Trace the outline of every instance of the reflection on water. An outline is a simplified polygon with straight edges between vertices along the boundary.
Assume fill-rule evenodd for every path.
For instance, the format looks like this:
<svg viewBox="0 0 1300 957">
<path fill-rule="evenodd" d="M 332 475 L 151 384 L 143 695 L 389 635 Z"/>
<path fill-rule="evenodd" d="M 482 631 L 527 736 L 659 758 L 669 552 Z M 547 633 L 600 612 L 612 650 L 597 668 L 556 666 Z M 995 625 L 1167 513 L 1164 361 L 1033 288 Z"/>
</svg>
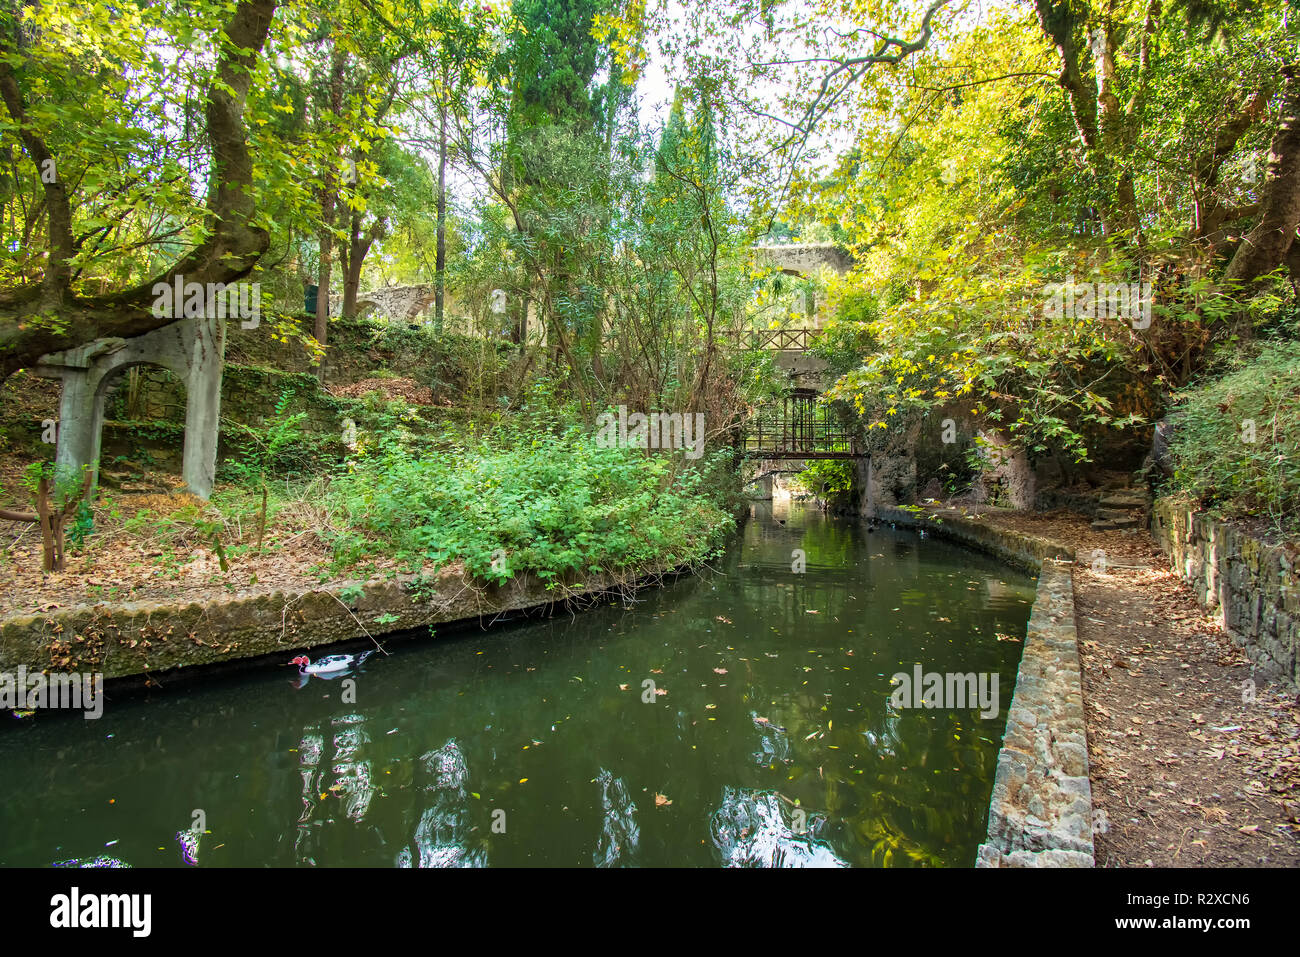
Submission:
<svg viewBox="0 0 1300 957">
<path fill-rule="evenodd" d="M 1032 581 L 982 556 L 901 530 L 875 530 L 794 508 L 776 518 L 763 506 L 715 571 L 588 612 L 431 640 L 396 642 L 353 674 L 356 703 L 344 703 L 342 682 L 301 681 L 293 668 L 274 668 L 143 696 L 110 695 L 102 720 L 90 722 L 51 714 L 0 726 L 0 864 L 80 866 L 601 866 L 969 866 L 983 834 L 993 772 L 1032 595 Z M 891 708 L 889 676 L 920 663 L 926 671 L 999 673 L 1000 715 Z M 806 555 L 806 572 L 794 572 L 794 550 Z"/>
<path fill-rule="evenodd" d="M 828 845 L 814 838 L 824 828 L 825 816 L 817 813 L 810 818 L 798 808 L 788 809 L 782 806 L 781 796 L 775 793 L 726 787 L 723 792 L 721 806 L 712 818 L 713 840 L 725 865 L 740 867 L 840 867 L 847 866 Z"/>
<path fill-rule="evenodd" d="M 443 747 L 420 756 L 420 765 L 423 781 L 420 785 L 428 803 L 421 815 L 413 837 L 416 853 L 412 855 L 410 847 L 403 847 L 396 858 L 399 867 L 480 867 L 486 865 L 486 848 L 473 845 L 473 816 L 469 807 L 470 793 L 466 786 L 469 775 L 466 759 L 454 740 L 449 740 Z"/>
<path fill-rule="evenodd" d="M 607 770 L 602 768 L 596 778 L 601 792 L 601 832 L 596 850 L 593 854 L 593 863 L 599 867 L 632 866 L 636 864 L 636 853 L 640 835 L 636 820 L 636 808 L 622 779 L 616 778 Z"/>
</svg>

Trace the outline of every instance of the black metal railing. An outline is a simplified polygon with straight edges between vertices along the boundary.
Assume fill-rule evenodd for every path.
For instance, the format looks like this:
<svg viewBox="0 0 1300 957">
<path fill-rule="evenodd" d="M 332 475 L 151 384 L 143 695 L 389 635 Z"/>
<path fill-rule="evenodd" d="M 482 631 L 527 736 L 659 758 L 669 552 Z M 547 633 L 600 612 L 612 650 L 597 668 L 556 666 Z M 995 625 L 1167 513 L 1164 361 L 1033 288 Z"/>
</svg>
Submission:
<svg viewBox="0 0 1300 957">
<path fill-rule="evenodd" d="M 748 423 L 744 443 L 746 455 L 753 458 L 783 459 L 804 458 L 851 458 L 860 456 L 853 430 L 829 406 L 819 404 L 817 394 L 809 390 L 796 390 L 782 397 L 781 402 L 762 409 Z"/>
</svg>

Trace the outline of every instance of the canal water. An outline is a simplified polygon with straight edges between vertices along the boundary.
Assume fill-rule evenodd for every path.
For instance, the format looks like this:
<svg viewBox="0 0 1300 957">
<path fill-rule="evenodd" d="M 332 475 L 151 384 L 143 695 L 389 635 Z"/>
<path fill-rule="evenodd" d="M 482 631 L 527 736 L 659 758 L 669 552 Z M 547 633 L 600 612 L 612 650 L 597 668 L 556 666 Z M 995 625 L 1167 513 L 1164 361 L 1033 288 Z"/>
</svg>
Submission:
<svg viewBox="0 0 1300 957">
<path fill-rule="evenodd" d="M 583 613 L 389 643 L 390 655 L 372 654 L 354 675 L 350 702 L 342 680 L 294 682 L 292 668 L 269 668 L 152 693 L 110 696 L 100 720 L 47 712 L 24 720 L 0 714 L 0 865 L 50 866 L 971 866 L 984 832 L 995 765 L 1033 596 L 1033 580 L 983 555 L 909 530 L 867 527 L 806 508 L 755 503 L 754 516 L 711 571 Z M 982 717 L 977 703 L 950 710 L 895 706 L 891 678 L 920 664 L 924 672 L 998 675 L 997 716 Z"/>
</svg>

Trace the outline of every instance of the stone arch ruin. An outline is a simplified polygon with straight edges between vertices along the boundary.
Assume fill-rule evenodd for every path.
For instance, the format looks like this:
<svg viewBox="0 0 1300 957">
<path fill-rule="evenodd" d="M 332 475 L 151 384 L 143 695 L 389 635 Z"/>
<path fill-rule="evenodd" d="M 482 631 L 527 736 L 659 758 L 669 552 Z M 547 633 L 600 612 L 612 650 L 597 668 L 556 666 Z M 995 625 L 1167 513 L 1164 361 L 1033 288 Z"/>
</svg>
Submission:
<svg viewBox="0 0 1300 957">
<path fill-rule="evenodd" d="M 804 278 L 814 275 L 822 269 L 828 269 L 841 275 L 851 271 L 855 261 L 849 253 L 834 244 L 826 243 L 809 243 L 805 244 L 789 244 L 755 245 L 753 249 L 760 263 L 769 265 L 787 274 Z"/>
<path fill-rule="evenodd" d="M 226 319 L 211 317 L 184 318 L 138 337 L 100 339 L 75 348 L 44 356 L 33 372 L 63 381 L 56 449 L 56 465 L 72 470 L 91 468 L 97 483 L 106 401 L 110 385 L 118 374 L 134 366 L 153 365 L 167 369 L 179 378 L 186 390 L 186 414 L 181 475 L 190 493 L 205 499 L 211 495 L 215 478 L 223 360 L 226 334 Z"/>
</svg>

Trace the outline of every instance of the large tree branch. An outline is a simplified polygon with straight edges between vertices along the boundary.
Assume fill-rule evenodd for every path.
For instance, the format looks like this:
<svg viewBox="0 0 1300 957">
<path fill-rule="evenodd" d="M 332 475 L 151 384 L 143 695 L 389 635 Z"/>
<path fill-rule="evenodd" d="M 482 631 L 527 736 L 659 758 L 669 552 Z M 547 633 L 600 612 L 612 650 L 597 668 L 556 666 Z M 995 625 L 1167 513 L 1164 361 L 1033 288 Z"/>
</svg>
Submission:
<svg viewBox="0 0 1300 957">
<path fill-rule="evenodd" d="M 1192 236 L 1198 238 L 1215 232 L 1227 219 L 1229 212 L 1223 209 L 1216 188 L 1223 164 L 1234 150 L 1241 139 L 1267 107 L 1272 91 L 1264 88 L 1253 93 L 1233 116 L 1217 128 L 1212 147 L 1195 158 L 1192 170 L 1193 189 L 1196 195 Z"/>
<path fill-rule="evenodd" d="M 1246 235 L 1227 266 L 1223 278 L 1226 283 L 1250 284 L 1283 263 L 1294 242 L 1297 228 L 1300 224 L 1300 66 L 1293 63 L 1283 67 L 1284 86 L 1278 126 L 1270 146 L 1266 176 L 1260 199 L 1262 214 L 1258 222 Z"/>
<path fill-rule="evenodd" d="M 212 157 L 207 212 L 207 235 L 203 242 L 165 272 L 133 288 L 107 296 L 76 297 L 69 276 L 58 268 L 53 250 L 41 288 L 9 295 L 0 307 L 0 380 L 44 355 L 104 337 L 134 337 L 171 323 L 174 319 L 153 315 L 153 285 L 183 276 L 186 282 L 227 283 L 247 276 L 270 243 L 266 230 L 254 224 L 253 165 L 246 138 L 244 114 L 252 73 L 268 35 L 278 0 L 240 0 L 220 36 L 217 65 L 207 92 L 205 115 Z M 17 77 L 0 69 L 0 87 L 8 80 L 17 90 Z M 56 200 L 46 183 L 46 201 L 52 207 Z M 43 156 L 28 145 L 39 165 Z M 7 108 L 14 114 L 9 95 L 4 95 Z M 69 214 L 66 242 L 72 242 Z"/>
<path fill-rule="evenodd" d="M 1096 100 L 1085 79 L 1080 59 L 1080 49 L 1076 33 L 1076 19 L 1070 8 L 1070 0 L 1034 0 L 1040 24 L 1045 34 L 1056 47 L 1061 58 L 1062 68 L 1057 80 L 1066 93 L 1076 128 L 1086 148 L 1092 151 L 1099 143 L 1099 138 Z"/>
<path fill-rule="evenodd" d="M 873 67 L 879 65 L 895 65 L 925 48 L 933 35 L 933 18 L 952 0 L 931 0 L 923 15 L 918 34 L 912 39 L 881 36 L 872 52 L 864 55 L 833 60 L 833 67 L 822 79 L 814 96 L 796 122 L 780 121 L 793 128 L 790 135 L 780 146 L 784 148 L 805 140 L 845 93 L 855 85 Z"/>
</svg>

